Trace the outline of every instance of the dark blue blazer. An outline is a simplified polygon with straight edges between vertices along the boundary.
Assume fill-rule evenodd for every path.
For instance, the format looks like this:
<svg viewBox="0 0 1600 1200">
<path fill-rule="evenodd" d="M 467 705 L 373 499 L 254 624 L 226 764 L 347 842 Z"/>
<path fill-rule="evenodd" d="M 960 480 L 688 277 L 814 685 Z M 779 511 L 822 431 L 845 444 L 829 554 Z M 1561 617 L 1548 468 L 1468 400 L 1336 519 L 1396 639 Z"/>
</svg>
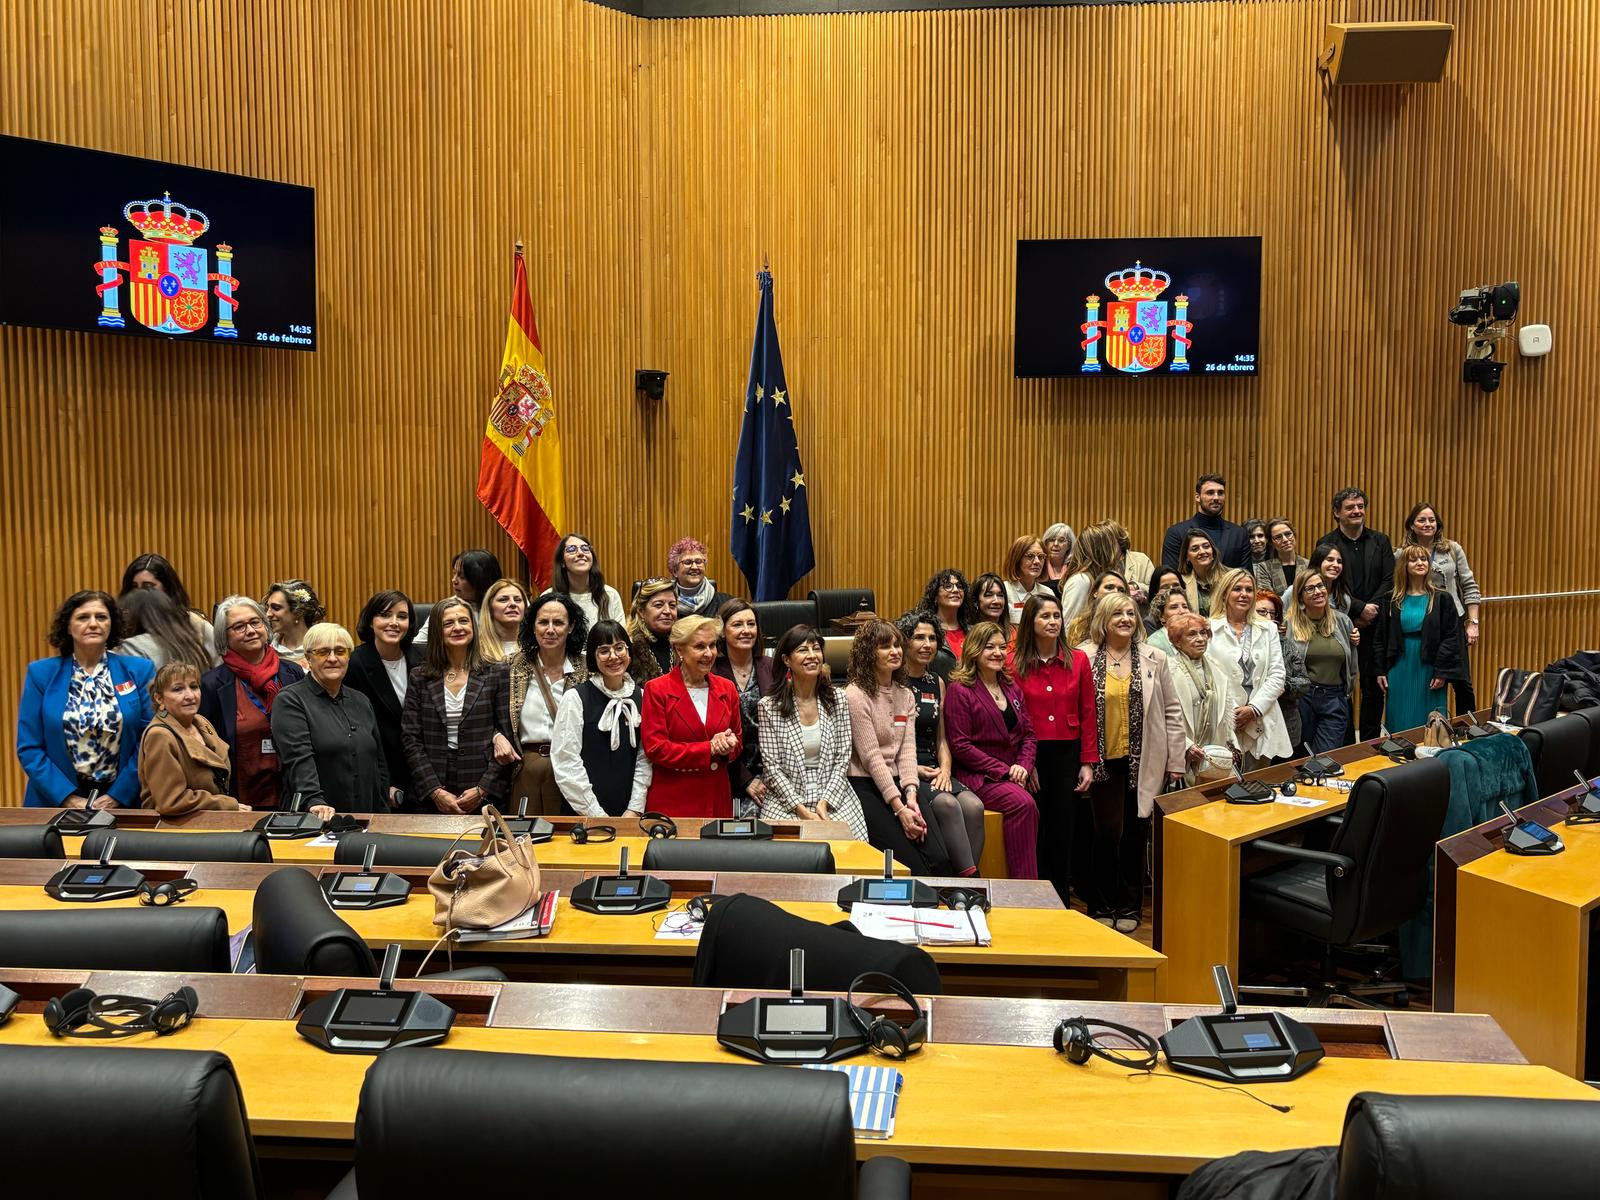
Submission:
<svg viewBox="0 0 1600 1200">
<path fill-rule="evenodd" d="M 207 719 L 223 738 L 236 762 L 236 747 L 237 703 L 236 678 L 225 664 L 211 669 L 202 678 L 199 714 Z M 298 665 L 281 658 L 277 678 L 280 691 L 302 677 L 304 672 Z"/>
<path fill-rule="evenodd" d="M 30 662 L 18 713 L 17 758 L 28 778 L 24 804 L 33 807 L 59 807 L 78 787 L 62 724 L 74 660 L 68 654 Z M 121 806 L 135 806 L 139 800 L 138 756 L 140 739 L 153 714 L 149 686 L 156 670 L 148 659 L 111 653 L 106 656 L 123 721 L 118 757 L 118 776 L 106 792 Z"/>
</svg>

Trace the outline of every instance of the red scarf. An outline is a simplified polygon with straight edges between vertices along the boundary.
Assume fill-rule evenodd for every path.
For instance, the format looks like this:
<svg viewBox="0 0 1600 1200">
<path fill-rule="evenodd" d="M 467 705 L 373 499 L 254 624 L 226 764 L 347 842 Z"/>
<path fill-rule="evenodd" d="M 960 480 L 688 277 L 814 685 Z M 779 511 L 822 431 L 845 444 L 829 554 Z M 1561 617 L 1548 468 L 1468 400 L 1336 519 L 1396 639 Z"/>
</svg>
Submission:
<svg viewBox="0 0 1600 1200">
<path fill-rule="evenodd" d="M 230 649 L 223 657 L 223 662 L 236 677 L 241 680 L 260 697 L 266 708 L 270 711 L 273 699 L 280 689 L 277 677 L 280 670 L 280 660 L 275 650 L 269 645 L 259 663 L 252 664 L 236 651 Z"/>
</svg>

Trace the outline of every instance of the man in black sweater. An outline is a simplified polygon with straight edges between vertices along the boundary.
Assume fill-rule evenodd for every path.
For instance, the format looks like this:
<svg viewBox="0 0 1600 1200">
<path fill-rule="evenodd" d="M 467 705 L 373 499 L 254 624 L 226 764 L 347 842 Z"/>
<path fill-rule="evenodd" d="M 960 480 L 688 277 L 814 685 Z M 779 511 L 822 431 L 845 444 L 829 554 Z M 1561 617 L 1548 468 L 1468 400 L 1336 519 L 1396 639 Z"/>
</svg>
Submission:
<svg viewBox="0 0 1600 1200">
<path fill-rule="evenodd" d="M 1393 590 L 1395 559 L 1389 536 L 1366 526 L 1367 495 L 1358 488 L 1345 488 L 1333 495 L 1332 508 L 1338 525 L 1320 537 L 1317 545 L 1330 544 L 1340 549 L 1344 562 L 1344 578 L 1352 599 L 1351 615 L 1361 633 L 1358 655 L 1360 674 L 1360 740 L 1372 740 L 1380 734 L 1384 699 L 1377 679 L 1382 669 L 1376 658 L 1375 625 Z"/>
<path fill-rule="evenodd" d="M 1242 527 L 1224 519 L 1222 515 L 1226 502 L 1226 481 L 1220 474 L 1208 474 L 1200 477 L 1195 486 L 1194 499 L 1196 510 L 1193 515 L 1170 526 L 1163 537 L 1162 564 L 1175 570 L 1179 569 L 1179 558 L 1184 538 L 1190 528 L 1198 528 L 1209 535 L 1216 547 L 1221 564 L 1231 567 L 1246 567 L 1249 562 L 1249 544 Z"/>
</svg>

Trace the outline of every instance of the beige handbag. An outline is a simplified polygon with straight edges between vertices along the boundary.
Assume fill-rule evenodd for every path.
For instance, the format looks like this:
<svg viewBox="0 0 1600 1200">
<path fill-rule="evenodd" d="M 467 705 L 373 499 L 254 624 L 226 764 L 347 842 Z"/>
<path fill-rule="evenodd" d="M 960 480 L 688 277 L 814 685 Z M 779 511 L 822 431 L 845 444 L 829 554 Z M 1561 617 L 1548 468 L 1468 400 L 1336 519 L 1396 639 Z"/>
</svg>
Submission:
<svg viewBox="0 0 1600 1200">
<path fill-rule="evenodd" d="M 431 874 L 427 884 L 435 902 L 434 925 L 443 927 L 446 935 L 458 929 L 486 930 L 520 915 L 541 900 L 539 867 L 530 845 L 514 837 L 496 807 L 486 804 L 480 812 L 485 821 L 481 846 L 474 852 L 452 847 Z"/>
<path fill-rule="evenodd" d="M 1437 713 L 1432 713 L 1429 718 L 1424 735 L 1424 745 L 1441 750 L 1450 748 L 1455 745 L 1454 733 L 1448 719 Z"/>
</svg>

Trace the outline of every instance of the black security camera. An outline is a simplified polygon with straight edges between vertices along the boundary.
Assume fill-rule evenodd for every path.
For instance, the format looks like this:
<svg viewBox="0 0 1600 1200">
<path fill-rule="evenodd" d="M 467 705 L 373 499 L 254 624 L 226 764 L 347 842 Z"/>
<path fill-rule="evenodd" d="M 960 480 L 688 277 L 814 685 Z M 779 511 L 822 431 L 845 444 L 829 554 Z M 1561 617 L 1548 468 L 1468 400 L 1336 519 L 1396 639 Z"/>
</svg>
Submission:
<svg viewBox="0 0 1600 1200">
<path fill-rule="evenodd" d="M 651 400 L 659 401 L 663 399 L 666 380 L 668 376 L 668 372 L 660 370 L 648 369 L 638 369 L 635 373 L 635 384 L 636 390 L 642 392 Z"/>
<path fill-rule="evenodd" d="M 1469 357 L 1463 362 L 1462 373 L 1462 383 L 1475 383 L 1486 393 L 1492 393 L 1499 388 L 1505 364 L 1492 358 L 1475 358 Z"/>
<path fill-rule="evenodd" d="M 1468 328 L 1468 350 L 1462 369 L 1462 382 L 1477 385 L 1486 393 L 1496 391 L 1500 385 L 1504 364 L 1496 359 L 1496 342 L 1505 337 L 1519 308 L 1520 286 L 1515 281 L 1467 289 L 1460 292 L 1458 302 L 1449 313 L 1449 322 Z"/>
<path fill-rule="evenodd" d="M 1449 320 L 1457 325 L 1474 326 L 1483 323 L 1511 321 L 1515 317 L 1519 307 L 1520 289 L 1516 281 L 1483 286 L 1461 291 L 1458 303 L 1449 313 Z"/>
</svg>

